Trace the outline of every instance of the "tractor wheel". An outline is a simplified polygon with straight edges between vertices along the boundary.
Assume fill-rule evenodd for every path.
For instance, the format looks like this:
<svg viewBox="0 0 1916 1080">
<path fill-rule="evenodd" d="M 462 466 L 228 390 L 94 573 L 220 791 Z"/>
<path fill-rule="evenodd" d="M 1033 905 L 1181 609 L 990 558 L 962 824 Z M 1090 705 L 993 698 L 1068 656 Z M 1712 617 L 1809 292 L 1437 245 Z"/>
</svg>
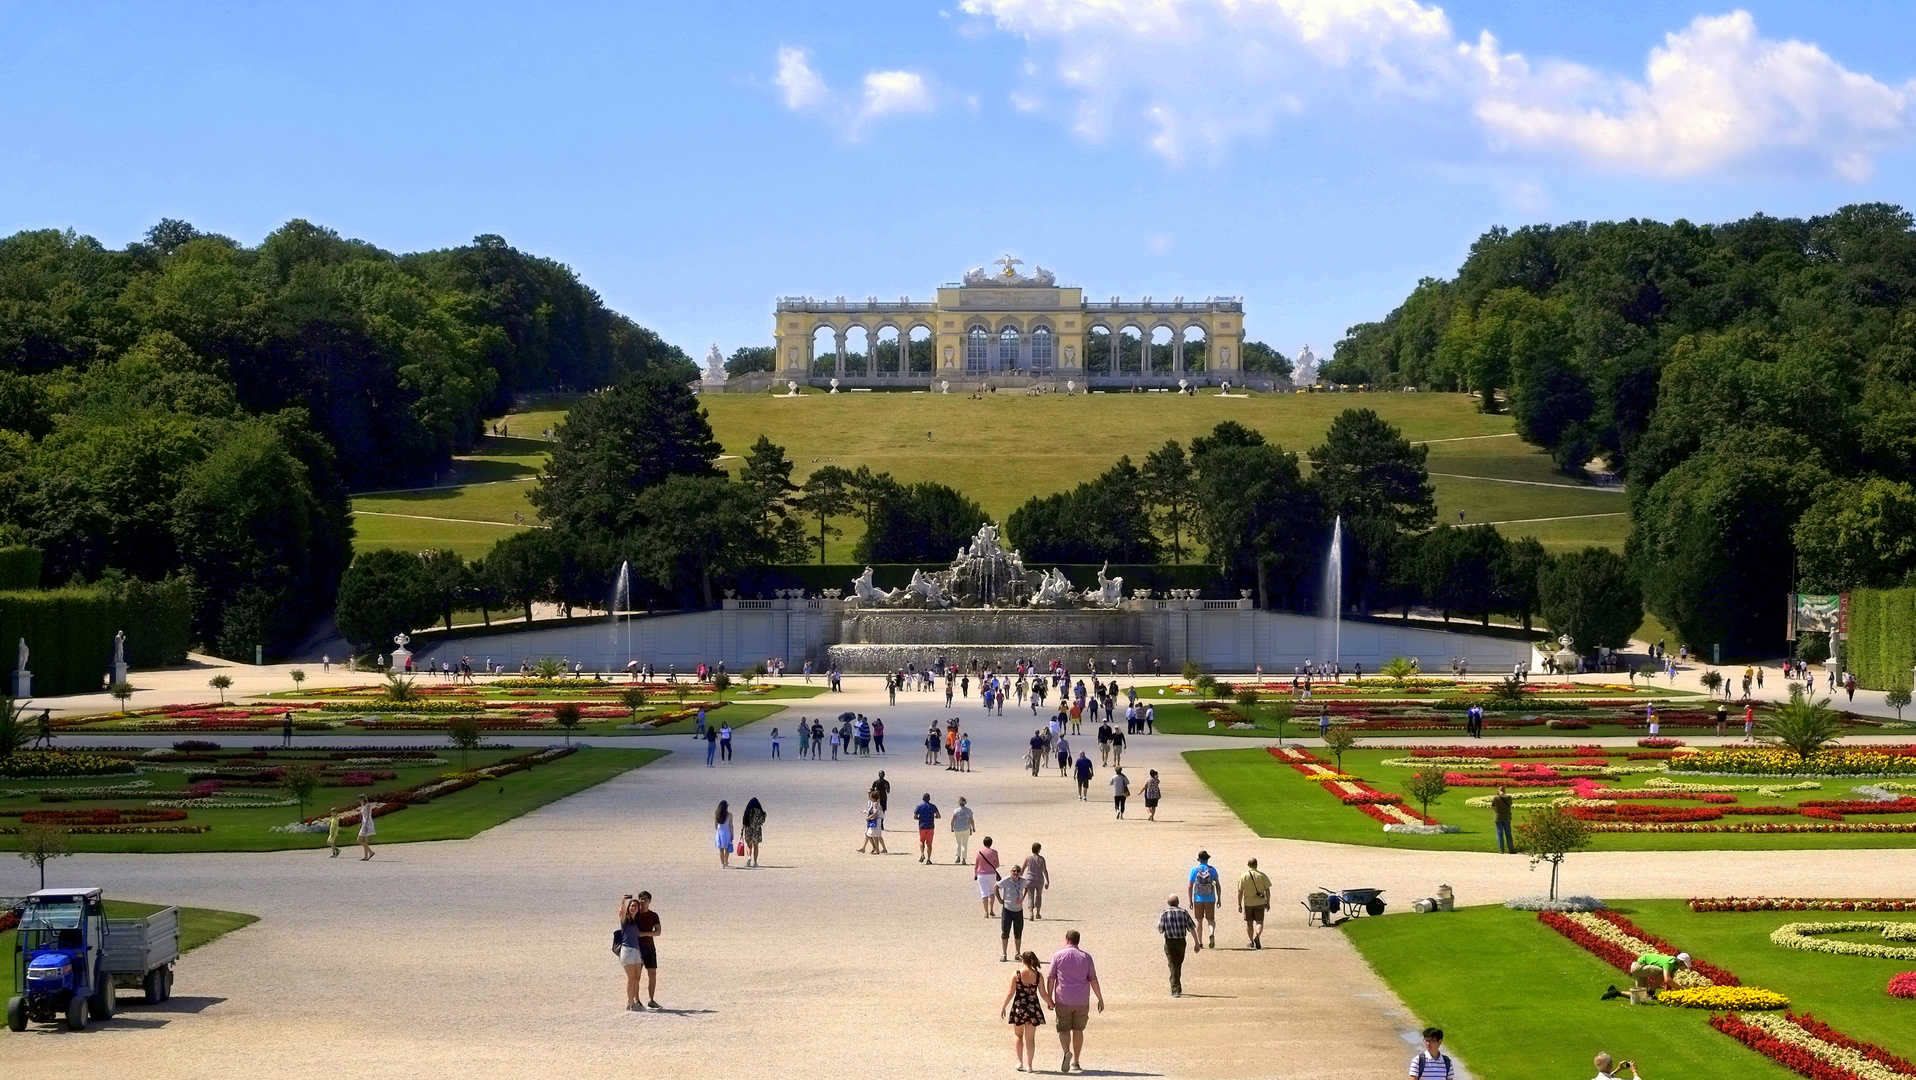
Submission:
<svg viewBox="0 0 1916 1080">
<path fill-rule="evenodd" d="M 142 982 L 142 988 L 144 992 L 145 1002 L 150 1005 L 158 1004 L 164 1000 L 163 986 L 164 982 L 164 969 L 160 968 L 147 973 Z"/>
<path fill-rule="evenodd" d="M 117 1010 L 117 990 L 110 976 L 103 976 L 97 989 L 88 1002 L 88 1011 L 92 1020 L 112 1020 Z"/>
<path fill-rule="evenodd" d="M 27 1025 L 26 1003 L 23 996 L 15 996 L 10 999 L 7 1009 L 7 1024 L 10 1031 L 21 1032 L 25 1030 Z"/>
<path fill-rule="evenodd" d="M 86 1029 L 88 1022 L 88 999 L 75 993 L 70 999 L 65 1014 L 67 1026 L 73 1031 L 82 1031 Z"/>
</svg>

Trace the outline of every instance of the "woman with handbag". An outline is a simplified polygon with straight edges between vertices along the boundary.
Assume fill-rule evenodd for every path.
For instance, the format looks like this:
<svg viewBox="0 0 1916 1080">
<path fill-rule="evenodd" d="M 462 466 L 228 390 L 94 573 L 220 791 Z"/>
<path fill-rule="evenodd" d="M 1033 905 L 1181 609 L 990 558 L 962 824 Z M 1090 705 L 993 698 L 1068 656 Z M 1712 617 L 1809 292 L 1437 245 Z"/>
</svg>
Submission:
<svg viewBox="0 0 1916 1080">
<path fill-rule="evenodd" d="M 728 868 L 733 851 L 734 837 L 734 821 L 727 801 L 721 800 L 718 804 L 715 814 L 715 845 L 718 850 L 721 868 Z"/>
<path fill-rule="evenodd" d="M 741 851 L 748 856 L 746 865 L 756 867 L 759 863 L 759 846 L 762 841 L 763 828 L 767 815 L 759 800 L 754 796 L 748 803 L 743 813 Z"/>
</svg>

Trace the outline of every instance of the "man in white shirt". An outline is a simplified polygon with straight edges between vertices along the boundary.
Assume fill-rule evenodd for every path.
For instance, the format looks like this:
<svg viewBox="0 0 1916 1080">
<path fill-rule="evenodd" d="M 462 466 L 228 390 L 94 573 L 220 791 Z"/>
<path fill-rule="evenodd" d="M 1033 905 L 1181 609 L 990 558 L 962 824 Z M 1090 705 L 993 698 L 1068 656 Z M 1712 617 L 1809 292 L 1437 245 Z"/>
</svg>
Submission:
<svg viewBox="0 0 1916 1080">
<path fill-rule="evenodd" d="M 1612 1057 L 1606 1052 L 1600 1052 L 1595 1057 L 1595 1066 L 1597 1070 L 1597 1074 L 1594 1080 L 1620 1080 L 1612 1066 Z M 1615 1066 L 1619 1070 L 1627 1070 L 1638 1080 L 1642 1080 L 1641 1074 L 1637 1069 L 1633 1061 L 1625 1061 Z"/>
</svg>

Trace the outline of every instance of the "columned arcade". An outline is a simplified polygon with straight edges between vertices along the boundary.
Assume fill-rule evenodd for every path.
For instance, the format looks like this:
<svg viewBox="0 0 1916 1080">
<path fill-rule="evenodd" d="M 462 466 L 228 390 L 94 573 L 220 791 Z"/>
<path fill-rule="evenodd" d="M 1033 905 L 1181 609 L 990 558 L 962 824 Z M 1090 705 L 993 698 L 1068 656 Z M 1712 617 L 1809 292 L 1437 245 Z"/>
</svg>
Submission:
<svg viewBox="0 0 1916 1080">
<path fill-rule="evenodd" d="M 1037 267 L 1029 277 L 1017 272 L 1020 261 L 1006 256 L 996 272 L 974 269 L 959 283 L 938 287 L 934 301 L 864 299 L 781 297 L 776 304 L 777 379 L 799 381 L 840 379 L 866 383 L 981 379 L 1078 380 L 1082 383 L 1224 381 L 1240 370 L 1244 312 L 1241 298 L 1211 296 L 1200 301 L 1140 299 L 1087 302 L 1080 287 L 1058 286 L 1052 273 Z"/>
</svg>

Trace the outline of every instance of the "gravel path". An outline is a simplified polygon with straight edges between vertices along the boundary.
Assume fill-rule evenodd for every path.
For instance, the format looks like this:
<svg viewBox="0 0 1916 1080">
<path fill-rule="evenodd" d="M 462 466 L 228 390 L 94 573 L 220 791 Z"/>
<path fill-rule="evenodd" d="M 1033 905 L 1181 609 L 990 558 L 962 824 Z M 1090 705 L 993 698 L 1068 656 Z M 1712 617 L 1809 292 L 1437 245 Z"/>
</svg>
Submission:
<svg viewBox="0 0 1916 1080">
<path fill-rule="evenodd" d="M 153 1078 L 415 1077 L 437 1069 L 483 1070 L 501 1075 L 740 1077 L 984 1076 L 1011 1073 L 1009 1029 L 996 1016 L 1012 966 L 996 961 L 997 921 L 985 921 L 967 870 L 952 865 L 949 834 L 939 830 L 940 865 L 917 864 L 910 808 L 926 789 L 948 816 L 964 794 L 1008 861 L 1042 840 L 1053 874 L 1045 921 L 1028 924 L 1026 945 L 1047 957 L 1075 927 L 1098 962 L 1109 1008 L 1091 1021 L 1085 1056 L 1089 1074 L 1187 1077 L 1398 1076 L 1413 1049 L 1403 1036 L 1417 1024 L 1336 932 L 1305 928 L 1299 898 L 1317 885 L 1384 887 L 1395 911 L 1447 882 L 1466 905 L 1542 890 L 1545 874 L 1512 857 L 1363 848 L 1255 838 L 1183 765 L 1179 750 L 1245 743 L 1166 737 L 1135 739 L 1125 772 L 1162 771 L 1166 799 L 1154 824 L 1135 798 L 1127 821 L 1114 820 L 1102 767 L 1087 804 L 1054 772 L 1035 779 L 1017 766 L 1034 720 L 1026 712 L 985 719 L 975 705 L 955 711 L 972 727 L 975 772 L 961 775 L 921 764 L 927 723 L 951 715 L 933 695 L 907 694 L 893 707 L 861 679 L 849 692 L 805 702 L 743 731 L 734 764 L 708 770 L 689 737 L 659 740 L 679 753 L 466 841 L 388 846 L 370 863 L 309 853 L 72 857 L 52 864 L 55 880 L 106 885 L 110 895 L 250 911 L 263 921 L 194 953 L 180 965 L 175 1000 L 79 1035 L 44 1027 L 0 1038 L 10 1074 L 66 1068 Z M 1565 889 L 1614 896 L 1916 894 L 1916 868 L 1905 852 L 1581 853 L 1566 864 Z M 1184 998 L 1169 998 L 1154 916 L 1202 846 L 1231 880 L 1253 855 L 1277 882 L 1267 948 L 1253 953 L 1227 913 L 1218 945 L 1186 962 Z M 849 762 L 769 761 L 769 728 L 790 729 L 791 715 L 849 708 L 886 717 L 892 754 Z M 622 1012 L 622 976 L 609 950 L 618 895 L 652 890 L 663 920 L 660 1014 Z M 769 808 L 763 868 L 720 870 L 709 837 L 713 804 L 756 796 Z M 894 783 L 886 858 L 858 854 L 864 790 L 881 767 Z M 6 860 L 0 893 L 28 885 L 23 862 Z M 1055 1037 L 1043 1032 L 1039 1068 L 1056 1069 Z"/>
</svg>

